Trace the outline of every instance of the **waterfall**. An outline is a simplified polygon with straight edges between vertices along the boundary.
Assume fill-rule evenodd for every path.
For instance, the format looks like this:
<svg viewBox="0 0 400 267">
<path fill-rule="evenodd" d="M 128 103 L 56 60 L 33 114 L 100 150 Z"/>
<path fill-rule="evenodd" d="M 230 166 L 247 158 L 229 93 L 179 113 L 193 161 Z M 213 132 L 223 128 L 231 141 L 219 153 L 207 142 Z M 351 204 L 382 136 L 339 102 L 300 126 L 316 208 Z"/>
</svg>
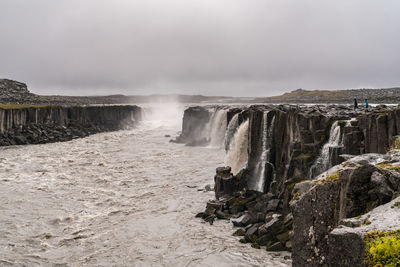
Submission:
<svg viewBox="0 0 400 267">
<path fill-rule="evenodd" d="M 239 126 L 239 115 L 237 112 L 232 118 L 229 123 L 226 131 L 224 141 L 225 139 L 225 149 L 227 153 L 230 149 L 230 145 L 236 133 Z"/>
<path fill-rule="evenodd" d="M 231 142 L 230 143 L 228 152 L 225 161 L 227 166 L 231 166 L 233 174 L 237 174 L 247 163 L 248 159 L 248 141 L 249 121 L 247 120 L 243 123 L 242 123 L 234 134 Z"/>
<path fill-rule="evenodd" d="M 210 145 L 212 147 L 221 147 L 223 143 L 227 126 L 227 110 L 223 109 L 217 109 L 213 114 L 210 119 L 210 123 L 209 121 L 210 127 L 210 135 L 209 133 Z"/>
<path fill-rule="evenodd" d="M 332 125 L 330 130 L 329 139 L 322 147 L 320 155 L 315 162 L 311 167 L 310 171 L 310 175 L 309 175 L 311 179 L 315 178 L 318 175 L 332 167 L 331 158 L 331 148 L 342 147 L 343 145 L 343 137 L 342 130 L 339 124 L 339 121 L 335 121 Z"/>
<path fill-rule="evenodd" d="M 272 139 L 273 127 L 275 119 L 275 115 L 269 123 L 268 118 L 268 111 L 263 113 L 263 120 L 262 143 L 262 150 L 258 160 L 258 163 L 255 169 L 253 176 L 252 183 L 250 183 L 249 188 L 256 191 L 264 192 L 264 190 L 266 179 L 266 165 L 270 165 L 273 171 L 273 175 L 274 176 L 274 168 L 272 163 L 270 163 L 270 153 L 272 145 Z M 273 181 L 276 178 L 273 177 Z"/>
</svg>

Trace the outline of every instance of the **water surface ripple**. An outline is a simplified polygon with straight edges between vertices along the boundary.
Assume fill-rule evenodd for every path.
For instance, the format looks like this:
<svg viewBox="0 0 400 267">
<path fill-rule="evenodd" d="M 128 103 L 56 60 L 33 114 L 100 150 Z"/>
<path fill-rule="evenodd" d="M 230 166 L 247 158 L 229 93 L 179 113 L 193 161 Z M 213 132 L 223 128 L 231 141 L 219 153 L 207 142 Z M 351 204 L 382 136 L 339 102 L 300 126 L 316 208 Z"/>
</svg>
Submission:
<svg viewBox="0 0 400 267">
<path fill-rule="evenodd" d="M 231 223 L 218 220 L 212 227 L 193 217 L 198 212 L 204 210 L 205 202 L 214 197 L 212 192 L 201 192 L 197 189 L 213 183 L 213 175 L 216 167 L 223 164 L 224 154 L 222 149 L 191 147 L 170 143 L 164 134 L 175 135 L 178 129 L 177 125 L 164 126 L 147 120 L 134 130 L 97 134 L 86 138 L 60 143 L 0 148 L 0 266 L 43 266 L 287 266 L 291 262 L 283 259 L 284 253 L 274 253 L 253 249 L 248 245 L 239 243 L 237 237 L 233 237 Z"/>
</svg>

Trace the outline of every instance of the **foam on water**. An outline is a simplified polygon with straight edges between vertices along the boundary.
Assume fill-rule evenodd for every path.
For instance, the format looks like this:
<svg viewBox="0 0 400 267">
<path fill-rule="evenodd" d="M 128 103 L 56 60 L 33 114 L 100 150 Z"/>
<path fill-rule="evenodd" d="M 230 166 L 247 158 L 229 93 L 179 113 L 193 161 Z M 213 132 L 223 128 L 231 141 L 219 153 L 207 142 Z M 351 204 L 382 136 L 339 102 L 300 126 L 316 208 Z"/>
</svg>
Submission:
<svg viewBox="0 0 400 267">
<path fill-rule="evenodd" d="M 277 254 L 251 248 L 248 244 L 240 244 L 237 237 L 232 236 L 232 225 L 229 221 L 218 220 L 211 226 L 194 217 L 197 212 L 202 211 L 207 200 L 213 198 L 213 192 L 204 193 L 196 190 L 212 183 L 216 166 L 223 166 L 224 150 L 215 148 L 191 147 L 171 143 L 164 135 L 175 135 L 180 129 L 180 125 L 159 114 L 154 108 L 152 117 L 133 130 L 98 134 L 69 142 L 0 148 L 0 168 L 2 172 L 0 180 L 0 265 L 10 264 L 32 266 L 47 266 L 57 264 L 68 266 L 261 266 L 285 266 L 291 263 L 283 259 L 284 253 Z M 177 120 L 182 118 L 181 112 Z"/>
</svg>

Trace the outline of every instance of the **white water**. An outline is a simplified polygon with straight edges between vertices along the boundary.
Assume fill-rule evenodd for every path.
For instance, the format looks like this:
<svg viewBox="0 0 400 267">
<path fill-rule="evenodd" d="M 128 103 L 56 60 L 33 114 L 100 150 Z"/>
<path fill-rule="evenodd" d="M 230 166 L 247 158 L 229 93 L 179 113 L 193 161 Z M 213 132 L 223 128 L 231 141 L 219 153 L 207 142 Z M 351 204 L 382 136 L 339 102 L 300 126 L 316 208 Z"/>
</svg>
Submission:
<svg viewBox="0 0 400 267">
<path fill-rule="evenodd" d="M 227 110 L 223 109 L 219 109 L 215 111 L 210 119 L 210 146 L 213 147 L 222 147 L 225 136 L 225 134 L 227 127 Z"/>
<path fill-rule="evenodd" d="M 332 125 L 330 130 L 329 139 L 323 146 L 321 150 L 320 156 L 317 159 L 313 165 L 310 170 L 310 178 L 315 178 L 315 176 L 327 170 L 331 167 L 332 167 L 330 153 L 330 148 L 335 147 L 342 146 L 343 139 L 343 135 L 339 124 L 336 120 Z"/>
<path fill-rule="evenodd" d="M 206 201 L 214 197 L 213 192 L 204 193 L 196 190 L 212 183 L 216 167 L 221 165 L 224 154 L 222 149 L 191 147 L 169 143 L 169 138 L 165 138 L 164 134 L 175 135 L 180 129 L 182 112 L 174 122 L 155 111 L 149 113 L 150 119 L 134 130 L 98 134 L 69 142 L 0 148 L 0 265 L 51 266 L 58 264 L 62 266 L 285 266 L 291 263 L 281 258 L 288 253 L 272 253 L 251 248 L 248 244 L 239 243 L 238 238 L 231 235 L 234 230 L 230 222 L 219 220 L 211 226 L 193 217 L 196 213 L 204 210 Z M 160 112 L 172 115 L 178 110 L 158 108 Z"/>
<path fill-rule="evenodd" d="M 224 141 L 225 139 L 225 149 L 228 153 L 229 148 L 230 150 L 230 145 L 234 138 L 234 136 L 238 129 L 239 125 L 239 115 L 238 113 L 234 115 L 230 121 L 226 130 L 225 136 Z"/>
<path fill-rule="evenodd" d="M 261 192 L 265 191 L 264 190 L 265 182 L 265 167 L 266 163 L 270 161 L 270 153 L 272 138 L 272 126 L 274 123 L 275 118 L 274 116 L 270 124 L 268 124 L 268 111 L 263 113 L 263 122 L 262 145 L 262 153 L 261 153 L 258 165 L 257 165 L 255 173 L 256 175 L 255 187 L 250 189 L 252 189 Z"/>
<path fill-rule="evenodd" d="M 230 144 L 230 146 L 226 156 L 226 165 L 231 167 L 233 174 L 237 174 L 240 170 L 246 166 L 248 159 L 248 141 L 249 121 L 247 120 L 241 124 L 235 133 Z"/>
</svg>

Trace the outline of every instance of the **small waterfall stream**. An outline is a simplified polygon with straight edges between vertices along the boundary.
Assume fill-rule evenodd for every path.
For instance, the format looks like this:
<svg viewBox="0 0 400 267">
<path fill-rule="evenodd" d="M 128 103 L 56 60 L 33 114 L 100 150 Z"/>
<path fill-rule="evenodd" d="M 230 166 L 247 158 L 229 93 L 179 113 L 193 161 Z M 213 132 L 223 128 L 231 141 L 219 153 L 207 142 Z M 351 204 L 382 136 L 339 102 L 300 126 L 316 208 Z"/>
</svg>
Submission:
<svg viewBox="0 0 400 267">
<path fill-rule="evenodd" d="M 236 133 L 239 126 L 239 115 L 238 113 L 234 115 L 230 121 L 226 130 L 225 137 L 225 150 L 227 153 L 230 149 L 230 145 Z"/>
<path fill-rule="evenodd" d="M 247 149 L 248 145 L 248 141 L 249 121 L 247 120 L 241 124 L 235 133 L 230 143 L 228 152 L 226 156 L 226 165 L 232 167 L 232 174 L 236 174 L 247 164 L 248 158 L 248 151 Z"/>
<path fill-rule="evenodd" d="M 266 165 L 270 165 L 273 170 L 273 165 L 270 161 L 270 155 L 272 144 L 272 139 L 273 127 L 275 119 L 275 115 L 269 122 L 268 115 L 268 111 L 263 113 L 263 117 L 262 140 L 262 150 L 259 157 L 258 163 L 254 171 L 253 177 L 249 184 L 249 189 L 261 192 L 264 192 L 265 185 L 267 173 L 266 175 Z"/>
<path fill-rule="evenodd" d="M 315 162 L 311 167 L 310 171 L 310 175 L 309 175 L 311 179 L 315 178 L 318 175 L 332 167 L 331 158 L 331 152 L 330 154 L 331 149 L 335 147 L 339 147 L 343 146 L 343 135 L 341 127 L 339 124 L 339 121 L 335 121 L 332 125 L 330 130 L 329 139 L 322 147 L 320 155 Z"/>
</svg>

